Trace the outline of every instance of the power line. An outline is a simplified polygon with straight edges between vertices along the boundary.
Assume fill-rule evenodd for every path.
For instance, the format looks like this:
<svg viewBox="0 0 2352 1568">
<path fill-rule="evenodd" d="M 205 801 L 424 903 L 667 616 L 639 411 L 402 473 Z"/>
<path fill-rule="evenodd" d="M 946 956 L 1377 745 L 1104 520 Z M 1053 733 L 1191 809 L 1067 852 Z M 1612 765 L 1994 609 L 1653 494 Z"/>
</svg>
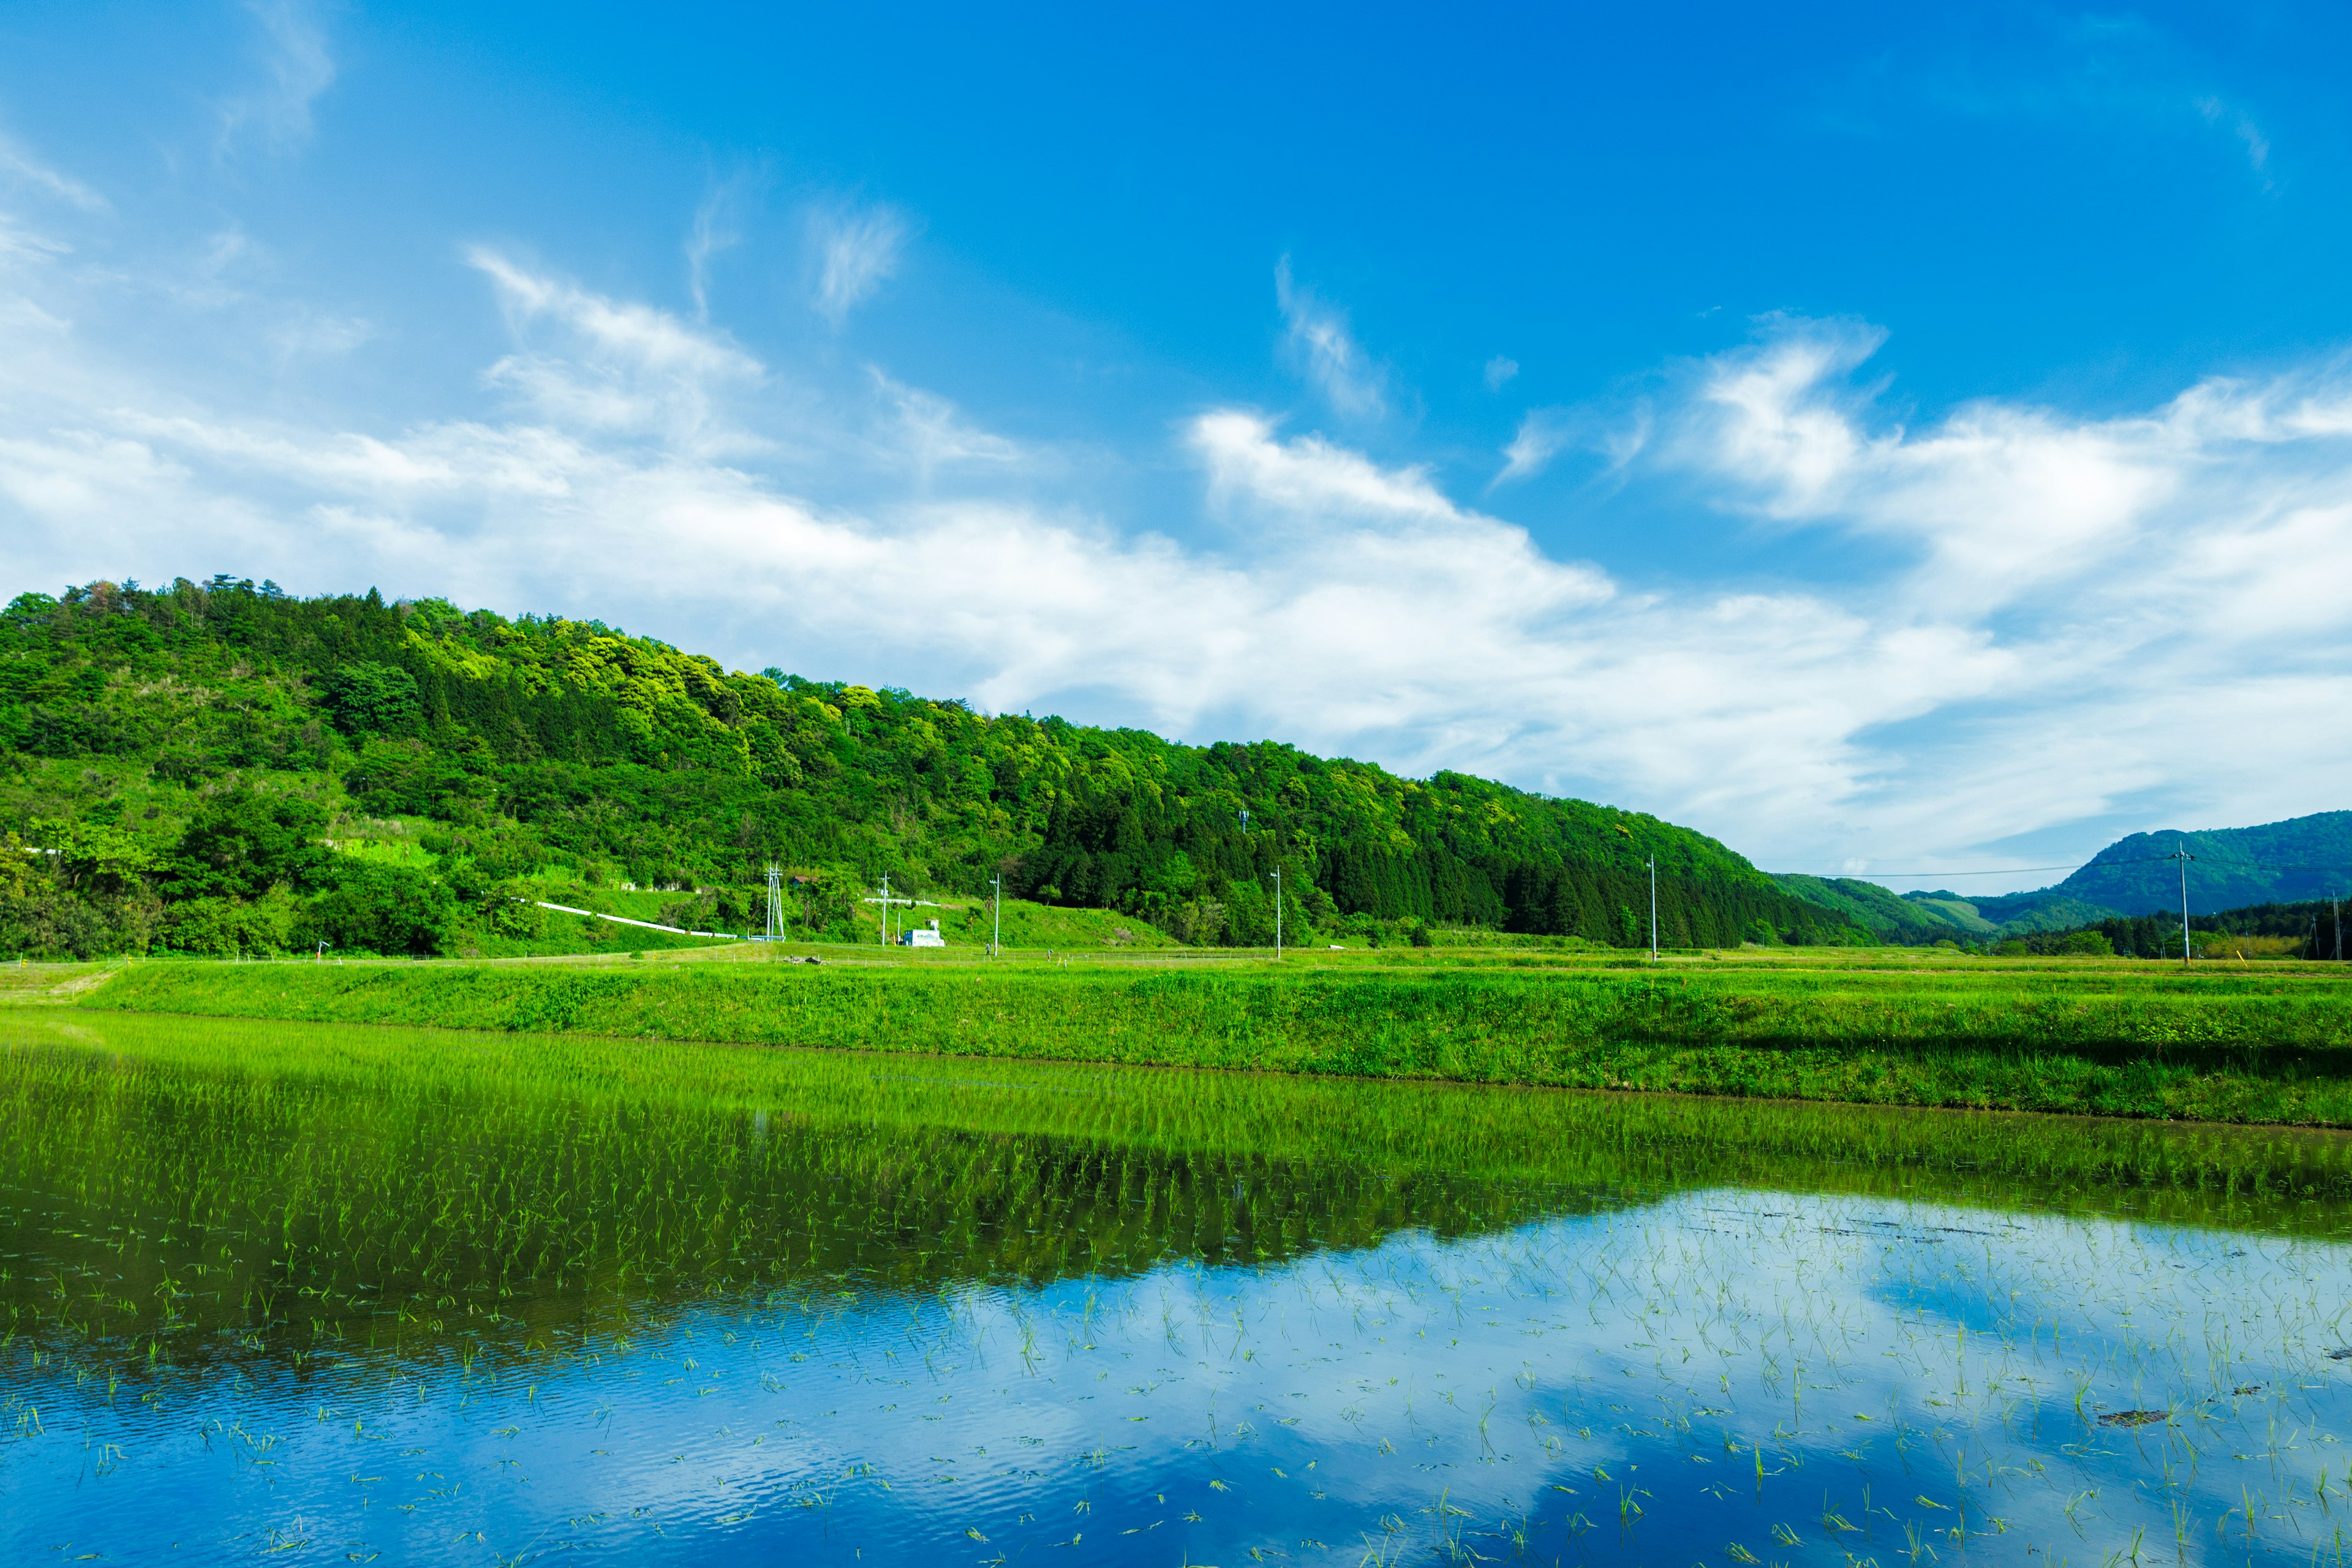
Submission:
<svg viewBox="0 0 2352 1568">
<path fill-rule="evenodd" d="M 1797 871 L 1768 872 L 1767 875 L 1804 875 L 1849 878 L 1881 877 L 1906 878 L 1933 878 L 2007 875 L 2055 870 L 2071 871 L 2096 867 L 2129 865 L 2144 863 L 2168 862 L 2173 857 L 2163 856 L 2045 866 L 1978 869 L 1949 869 L 1913 872 L 1842 869 L 1835 871 Z"/>
<path fill-rule="evenodd" d="M 1916 872 L 1853 869 L 1766 872 L 1769 875 L 1801 875 L 1851 879 L 1897 878 L 1936 879 L 1958 877 L 2008 875 L 2055 870 L 2071 871 L 2143 864 L 2168 863 L 2177 857 L 2167 855 L 2091 861 L 2062 865 L 1983 869 L 1948 869 Z M 2352 863 L 2289 863 L 2250 860 L 2227 860 L 2200 857 L 2209 866 L 2272 870 L 2352 871 Z"/>
<path fill-rule="evenodd" d="M 1964 870 L 1942 870 L 1916 872 L 1841 869 L 1836 870 L 1766 872 L 1769 875 L 1804 875 L 1851 879 L 1878 877 L 1899 878 L 1936 878 L 2021 874 L 2027 872 L 2059 870 L 2072 871 L 2090 863 L 2079 863 L 2074 865 Z M 2102 864 L 2118 864 L 2137 862 L 2103 862 Z"/>
</svg>

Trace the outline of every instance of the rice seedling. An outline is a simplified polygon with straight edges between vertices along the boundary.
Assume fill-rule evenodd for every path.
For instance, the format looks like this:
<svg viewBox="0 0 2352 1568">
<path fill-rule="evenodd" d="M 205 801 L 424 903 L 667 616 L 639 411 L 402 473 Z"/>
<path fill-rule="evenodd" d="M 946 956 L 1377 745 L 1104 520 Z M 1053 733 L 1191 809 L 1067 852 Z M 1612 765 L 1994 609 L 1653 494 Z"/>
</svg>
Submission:
<svg viewBox="0 0 2352 1568">
<path fill-rule="evenodd" d="M 1595 1096 L 1013 1060 L 964 1061 L 572 1037 L 227 1022 L 50 1009 L 0 1018 L 0 1456 L 10 1486 L 0 1557 L 59 1546 L 139 1559 L 176 1540 L 217 1556 L 268 1543 L 434 1563 L 592 1549 L 656 1557 L 755 1554 L 843 1563 L 1054 1558 L 1128 1563 L 1937 1559 L 1937 1552 L 2156 1554 L 2215 1531 L 2240 1557 L 2301 1561 L 2336 1529 L 2352 1168 L 2332 1134 Z"/>
</svg>

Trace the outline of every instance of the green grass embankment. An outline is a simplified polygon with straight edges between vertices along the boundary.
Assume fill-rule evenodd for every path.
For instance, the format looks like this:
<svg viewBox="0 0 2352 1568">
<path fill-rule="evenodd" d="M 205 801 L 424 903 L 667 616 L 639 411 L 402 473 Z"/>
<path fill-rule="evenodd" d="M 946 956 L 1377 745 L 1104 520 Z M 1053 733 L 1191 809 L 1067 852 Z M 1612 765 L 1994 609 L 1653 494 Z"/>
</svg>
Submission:
<svg viewBox="0 0 2352 1568">
<path fill-rule="evenodd" d="M 0 1006 L 65 1005 L 78 1001 L 106 980 L 116 961 L 18 963 L 0 963 Z"/>
<path fill-rule="evenodd" d="M 83 1005 L 127 1011 L 1194 1067 L 2216 1121 L 2352 1126 L 2352 984 L 2317 976 L 2284 984 L 2269 973 L 2202 976 L 1854 972 L 1301 972 L 876 968 L 845 971 L 776 965 L 572 966 L 154 964 L 116 976 Z"/>
</svg>

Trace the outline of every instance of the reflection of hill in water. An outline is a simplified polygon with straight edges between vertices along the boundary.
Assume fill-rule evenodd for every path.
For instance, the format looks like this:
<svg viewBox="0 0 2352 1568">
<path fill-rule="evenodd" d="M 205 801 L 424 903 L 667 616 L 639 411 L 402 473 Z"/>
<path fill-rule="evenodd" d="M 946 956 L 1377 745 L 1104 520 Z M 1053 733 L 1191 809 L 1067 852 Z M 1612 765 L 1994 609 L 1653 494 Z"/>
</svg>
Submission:
<svg viewBox="0 0 2352 1568">
<path fill-rule="evenodd" d="M 1321 1248 L 1368 1248 L 1402 1228 L 1469 1235 L 1704 1186 L 1739 1184 L 2337 1235 L 2352 1192 L 2352 1144 L 2336 1135 L 1224 1075 L 158 1019 L 0 1024 L 0 1112 L 17 1131 L 0 1149 L 0 1250 L 11 1255 L 0 1300 L 18 1333 L 87 1366 L 206 1363 L 225 1355 L 332 1363 L 369 1349 L 430 1360 L 594 1343 L 712 1295 L 824 1312 L 863 1294 L 1134 1273 L 1181 1259 L 1210 1267 L 1279 1263 Z"/>
</svg>

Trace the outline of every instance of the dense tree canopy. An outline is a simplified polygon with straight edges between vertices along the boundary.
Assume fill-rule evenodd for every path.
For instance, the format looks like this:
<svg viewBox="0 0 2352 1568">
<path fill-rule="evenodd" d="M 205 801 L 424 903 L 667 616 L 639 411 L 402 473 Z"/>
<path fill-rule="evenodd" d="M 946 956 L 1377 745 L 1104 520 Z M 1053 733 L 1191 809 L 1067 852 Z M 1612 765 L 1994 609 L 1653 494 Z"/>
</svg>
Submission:
<svg viewBox="0 0 2352 1568">
<path fill-rule="evenodd" d="M 1673 947 L 1834 937 L 1844 921 L 1781 890 L 1719 842 L 1646 816 L 1540 796 L 1450 772 L 1422 781 L 1270 742 L 1185 746 L 1140 731 L 1098 729 L 771 670 L 753 676 L 595 622 L 461 612 L 443 600 L 388 603 L 376 594 L 295 600 L 265 584 L 218 578 L 152 591 L 100 582 L 55 598 L 26 593 L 0 613 L 0 736 L 20 780 L 10 805 L 20 837 L 109 828 L 151 862 L 135 875 L 161 900 L 252 903 L 273 889 L 321 900 L 347 884 L 311 847 L 337 812 L 434 818 L 443 882 L 522 876 L 552 863 L 642 885 L 750 886 L 766 865 L 971 893 L 1000 875 L 1009 894 L 1139 915 L 1190 942 L 1259 942 L 1271 938 L 1273 873 L 1280 868 L 1293 931 L 1351 914 L 1571 936 L 1627 947 L 1648 940 L 1650 858 L 1656 858 L 1660 940 Z M 44 760 L 110 759 L 184 794 L 128 824 L 110 816 L 106 791 L 77 795 Z"/>
</svg>

